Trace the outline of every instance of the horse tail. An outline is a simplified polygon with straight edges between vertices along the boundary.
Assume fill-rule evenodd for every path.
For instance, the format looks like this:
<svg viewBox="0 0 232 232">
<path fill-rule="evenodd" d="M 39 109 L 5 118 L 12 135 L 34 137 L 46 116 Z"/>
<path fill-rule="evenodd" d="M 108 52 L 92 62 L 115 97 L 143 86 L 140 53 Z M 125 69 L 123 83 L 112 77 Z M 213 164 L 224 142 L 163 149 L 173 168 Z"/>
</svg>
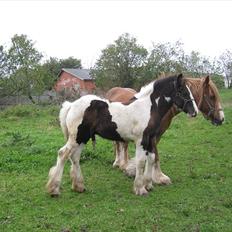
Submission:
<svg viewBox="0 0 232 232">
<path fill-rule="evenodd" d="M 65 101 L 62 105 L 62 107 L 59 114 L 60 125 L 61 127 L 66 140 L 68 139 L 68 130 L 66 122 L 67 115 L 71 107 L 72 103 L 67 101 Z"/>
</svg>

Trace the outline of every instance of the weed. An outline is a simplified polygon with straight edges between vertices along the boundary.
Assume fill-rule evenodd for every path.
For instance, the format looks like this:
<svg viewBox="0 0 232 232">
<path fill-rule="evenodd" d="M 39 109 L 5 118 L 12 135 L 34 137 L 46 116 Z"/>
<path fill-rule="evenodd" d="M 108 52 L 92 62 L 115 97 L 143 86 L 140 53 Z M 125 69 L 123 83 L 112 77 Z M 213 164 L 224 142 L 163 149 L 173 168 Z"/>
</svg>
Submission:
<svg viewBox="0 0 232 232">
<path fill-rule="evenodd" d="M 4 146 L 15 146 L 17 145 L 32 146 L 35 142 L 31 137 L 29 134 L 24 135 L 20 132 L 12 132 L 9 137 L 8 140 L 7 140 L 1 145 Z"/>
</svg>

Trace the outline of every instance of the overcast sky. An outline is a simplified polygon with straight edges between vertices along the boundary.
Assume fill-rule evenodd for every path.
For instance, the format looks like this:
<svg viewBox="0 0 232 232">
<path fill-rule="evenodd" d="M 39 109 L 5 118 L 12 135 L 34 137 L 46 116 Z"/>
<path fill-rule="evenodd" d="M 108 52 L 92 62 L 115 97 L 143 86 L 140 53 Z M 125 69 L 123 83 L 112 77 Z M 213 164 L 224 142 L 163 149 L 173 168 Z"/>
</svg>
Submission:
<svg viewBox="0 0 232 232">
<path fill-rule="evenodd" d="M 35 47 L 46 56 L 45 58 L 53 57 L 64 58 L 71 56 L 82 60 L 82 65 L 86 68 L 93 66 L 96 60 L 107 45 L 112 43 L 121 35 L 126 32 L 137 38 L 138 43 L 142 45 L 149 50 L 152 46 L 152 42 L 173 42 L 180 40 L 184 43 L 184 47 L 186 52 L 193 50 L 199 51 L 203 55 L 213 57 L 218 56 L 227 49 L 232 50 L 232 1 L 226 1 L 131 1 L 33 1 L 21 1 L 0 1 L 0 45 L 7 45 L 14 34 L 26 34 L 32 40 L 36 42 Z"/>
</svg>

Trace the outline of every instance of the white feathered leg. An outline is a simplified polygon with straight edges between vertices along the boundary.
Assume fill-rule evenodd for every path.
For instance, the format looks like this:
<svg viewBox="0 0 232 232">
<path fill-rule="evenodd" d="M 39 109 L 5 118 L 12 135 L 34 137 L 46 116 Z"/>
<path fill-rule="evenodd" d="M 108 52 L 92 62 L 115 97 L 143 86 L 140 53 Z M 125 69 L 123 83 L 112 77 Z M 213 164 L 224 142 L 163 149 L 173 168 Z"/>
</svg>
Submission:
<svg viewBox="0 0 232 232">
<path fill-rule="evenodd" d="M 80 159 L 81 151 L 83 150 L 84 146 L 84 144 L 79 144 L 81 145 L 78 145 L 73 153 L 70 158 L 72 164 L 71 167 L 70 171 L 70 175 L 72 182 L 72 189 L 77 192 L 82 192 L 85 190 L 83 177 L 82 174 L 80 164 Z"/>
</svg>

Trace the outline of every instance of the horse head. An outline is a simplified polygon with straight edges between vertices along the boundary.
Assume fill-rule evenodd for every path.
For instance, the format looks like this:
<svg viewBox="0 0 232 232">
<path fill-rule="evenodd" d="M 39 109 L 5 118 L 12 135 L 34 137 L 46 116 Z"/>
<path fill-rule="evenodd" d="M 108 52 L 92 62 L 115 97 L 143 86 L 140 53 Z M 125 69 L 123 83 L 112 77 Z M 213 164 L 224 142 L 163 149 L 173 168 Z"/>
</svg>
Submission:
<svg viewBox="0 0 232 232">
<path fill-rule="evenodd" d="M 186 84 L 182 74 L 179 74 L 174 82 L 173 101 L 173 102 L 177 107 L 181 109 L 190 116 L 193 117 L 194 117 L 197 115 L 198 111 L 198 109 L 194 99 L 191 92 L 189 88 Z"/>
<path fill-rule="evenodd" d="M 201 89 L 200 98 L 198 106 L 199 109 L 203 114 L 206 119 L 211 120 L 212 124 L 215 125 L 220 125 L 223 123 L 224 119 L 224 114 L 223 110 L 221 106 L 220 97 L 217 88 L 214 83 L 210 80 L 209 76 L 208 76 L 204 78 L 203 77 L 201 84 Z"/>
</svg>

